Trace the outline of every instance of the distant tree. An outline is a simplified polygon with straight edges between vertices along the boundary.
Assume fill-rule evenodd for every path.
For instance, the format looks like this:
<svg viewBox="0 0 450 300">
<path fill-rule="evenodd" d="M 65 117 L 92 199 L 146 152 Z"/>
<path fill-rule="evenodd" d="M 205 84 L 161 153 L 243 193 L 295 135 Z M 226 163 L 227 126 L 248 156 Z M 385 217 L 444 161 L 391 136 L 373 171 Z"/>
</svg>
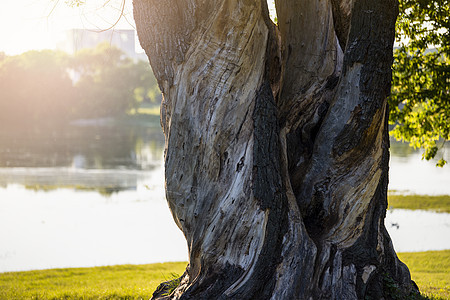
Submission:
<svg viewBox="0 0 450 300">
<path fill-rule="evenodd" d="M 390 110 L 389 122 L 397 126 L 390 132 L 396 139 L 408 142 L 411 146 L 416 148 L 420 147 L 424 149 L 423 158 L 428 160 L 436 156 L 439 145 L 438 140 L 442 141 L 441 145 L 450 139 L 450 1 L 446 0 L 427 1 L 423 0 L 399 0 L 400 13 L 397 23 L 397 41 L 401 45 L 394 53 L 392 96 L 389 98 Z M 447 162 L 442 158 L 438 161 L 437 166 L 442 166 Z"/>
<path fill-rule="evenodd" d="M 25 124 L 34 123 L 38 120 L 51 121 L 61 119 L 70 111 L 70 103 L 73 96 L 73 92 L 72 83 L 66 71 L 68 58 L 65 53 L 48 50 L 42 51 L 32 51 L 16 56 L 9 56 L 3 59 L 0 63 L 0 119 L 3 123 L 8 122 Z"/>
<path fill-rule="evenodd" d="M 161 93 L 158 86 L 156 79 L 153 74 L 149 65 L 147 62 L 140 60 L 135 63 L 133 69 L 136 83 L 139 83 L 139 86 L 134 89 L 134 102 L 133 100 L 134 107 L 132 108 L 136 109 L 145 103 L 151 105 L 155 106 L 159 106 L 161 102 Z"/>
<path fill-rule="evenodd" d="M 143 62 L 135 62 L 131 59 L 125 56 L 121 50 L 115 47 L 111 47 L 108 43 L 103 43 L 92 49 L 84 49 L 75 54 L 71 64 L 72 71 L 78 102 L 75 106 L 77 111 L 76 115 L 80 117 L 97 117 L 112 116 L 124 113 L 131 109 L 136 108 L 145 97 L 157 87 L 156 80 L 153 75 L 149 66 Z"/>
<path fill-rule="evenodd" d="M 126 56 L 118 49 L 107 44 L 102 44 L 93 49 L 84 49 L 72 56 L 62 52 L 49 50 L 28 52 L 14 56 L 8 56 L 0 54 L 0 122 L 4 124 L 17 125 L 53 124 L 79 118 L 92 118 L 123 115 L 129 111 L 138 107 L 146 99 L 151 100 L 157 105 L 159 90 L 154 76 L 149 65 L 141 61 L 135 62 Z"/>
</svg>

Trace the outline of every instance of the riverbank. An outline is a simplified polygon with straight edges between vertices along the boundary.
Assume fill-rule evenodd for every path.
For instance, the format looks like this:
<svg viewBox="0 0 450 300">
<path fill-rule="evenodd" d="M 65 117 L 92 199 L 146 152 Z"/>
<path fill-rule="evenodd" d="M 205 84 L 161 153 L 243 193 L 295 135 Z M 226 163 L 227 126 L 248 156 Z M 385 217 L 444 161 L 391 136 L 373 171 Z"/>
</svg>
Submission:
<svg viewBox="0 0 450 300">
<path fill-rule="evenodd" d="M 159 283 L 178 277 L 183 273 L 187 262 L 173 262 L 160 264 L 138 265 L 125 265 L 102 267 L 41 270 L 36 271 L 0 273 L 0 299 L 149 299 Z M 408 265 L 411 271 L 413 280 L 417 283 L 423 295 L 432 299 L 450 299 L 450 250 L 436 251 L 410 253 L 399 253 L 400 259 Z"/>
<path fill-rule="evenodd" d="M 406 195 L 398 194 L 394 191 L 390 191 L 388 194 L 388 205 L 389 209 L 399 209 L 422 210 L 426 210 L 439 212 L 444 213 L 450 213 L 450 195 L 441 195 L 437 196 L 425 195 Z"/>
</svg>

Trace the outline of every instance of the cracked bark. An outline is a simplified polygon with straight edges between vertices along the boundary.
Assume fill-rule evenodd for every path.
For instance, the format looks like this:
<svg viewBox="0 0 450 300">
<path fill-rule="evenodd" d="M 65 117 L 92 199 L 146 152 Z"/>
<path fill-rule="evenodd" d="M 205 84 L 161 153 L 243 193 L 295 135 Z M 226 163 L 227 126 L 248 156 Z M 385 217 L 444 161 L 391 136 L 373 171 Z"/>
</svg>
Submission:
<svg viewBox="0 0 450 300">
<path fill-rule="evenodd" d="M 390 86 L 392 51 L 397 4 L 395 0 L 372 1 L 368 0 L 276 0 L 278 27 L 269 20 L 266 1 L 234 0 L 133 0 L 134 12 L 140 43 L 145 50 L 164 96 L 161 108 L 161 121 L 166 140 L 165 159 L 166 197 L 175 221 L 186 237 L 189 250 L 189 265 L 178 286 L 169 296 L 163 296 L 164 286 L 154 295 L 155 299 L 391 299 L 393 294 L 406 296 L 417 291 L 406 266 L 398 260 L 384 225 L 388 178 L 389 142 L 387 133 L 386 100 Z"/>
</svg>

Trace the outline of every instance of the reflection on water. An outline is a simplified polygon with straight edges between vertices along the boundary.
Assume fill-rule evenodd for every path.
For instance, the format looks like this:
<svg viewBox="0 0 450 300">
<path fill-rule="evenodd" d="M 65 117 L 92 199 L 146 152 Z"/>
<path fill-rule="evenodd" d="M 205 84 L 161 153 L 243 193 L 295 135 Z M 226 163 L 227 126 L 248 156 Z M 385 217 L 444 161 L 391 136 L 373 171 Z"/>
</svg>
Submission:
<svg viewBox="0 0 450 300">
<path fill-rule="evenodd" d="M 105 126 L 66 126 L 62 128 L 43 129 L 37 128 L 28 130 L 22 129 L 13 131 L 5 129 L 0 130 L 0 167 L 69 167 L 95 169 L 114 169 L 118 168 L 137 169 L 147 169 L 149 160 L 159 160 L 162 154 L 164 140 L 159 126 L 135 126 L 128 124 L 113 123 Z"/>
<path fill-rule="evenodd" d="M 149 171 L 135 170 L 116 170 L 108 169 L 104 170 L 94 169 L 51 168 L 0 168 L 0 184 L 6 187 L 10 184 L 19 184 L 28 189 L 48 191 L 63 188 L 67 188 L 77 190 L 94 190 L 104 195 L 109 195 L 113 193 L 128 190 L 136 190 L 138 186 L 138 182 L 146 180 Z"/>
<path fill-rule="evenodd" d="M 66 189 L 60 189 L 48 192 L 28 190 L 18 185 L 10 185 L 5 189 L 0 189 L 0 272 L 61 267 L 78 267 L 123 264 L 137 264 L 167 261 L 187 261 L 187 246 L 181 231 L 176 227 L 163 196 L 162 165 L 147 174 L 143 181 L 138 181 L 136 190 L 117 193 L 106 198 L 95 192 L 80 191 L 76 192 Z"/>
<path fill-rule="evenodd" d="M 0 128 L 0 272 L 58 267 L 71 267 L 187 260 L 187 248 L 181 231 L 176 227 L 164 198 L 162 161 L 164 140 L 158 121 L 138 124 L 121 123 L 108 119 L 96 120 L 81 120 L 63 128 L 47 130 L 40 129 L 12 131 Z M 390 189 L 429 194 L 450 194 L 450 165 L 439 170 L 433 163 L 420 161 L 420 152 L 415 152 L 406 145 L 392 143 L 390 170 Z M 410 216 L 401 210 L 388 211 L 386 223 L 397 251 L 413 251 L 449 248 L 449 213 L 424 217 L 417 215 Z M 442 217 L 443 222 L 433 222 Z M 449 161 L 450 148 L 446 153 Z"/>
<path fill-rule="evenodd" d="M 49 130 L 40 129 L 8 131 L 4 129 L 0 131 L 0 186 L 5 187 L 9 184 L 19 184 L 31 189 L 51 190 L 63 187 L 79 189 L 96 190 L 105 194 L 116 191 L 136 189 L 138 180 L 142 177 L 145 172 L 153 169 L 161 163 L 164 144 L 164 139 L 158 124 L 149 123 L 138 126 L 125 123 L 110 122 L 92 123 L 97 126 L 87 126 L 93 122 L 80 124 Z"/>
<path fill-rule="evenodd" d="M 438 152 L 437 158 L 444 157 L 449 163 L 442 168 L 436 167 L 437 159 L 431 161 L 421 160 L 422 152 L 419 150 L 414 150 L 406 144 L 395 142 L 391 142 L 391 154 L 389 176 L 389 189 L 398 191 L 404 193 L 438 195 L 450 195 L 450 145 L 447 145 Z"/>
</svg>

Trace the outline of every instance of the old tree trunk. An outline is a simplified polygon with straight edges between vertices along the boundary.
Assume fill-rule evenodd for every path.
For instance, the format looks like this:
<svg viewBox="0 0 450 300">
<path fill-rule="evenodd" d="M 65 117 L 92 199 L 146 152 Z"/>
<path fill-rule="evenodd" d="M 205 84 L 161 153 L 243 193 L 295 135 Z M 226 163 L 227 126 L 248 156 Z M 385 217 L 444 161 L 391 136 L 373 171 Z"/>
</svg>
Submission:
<svg viewBox="0 0 450 300">
<path fill-rule="evenodd" d="M 398 260 L 384 225 L 387 197 L 389 146 L 386 118 L 386 100 L 390 87 L 394 25 L 397 13 L 397 0 L 276 0 L 278 26 L 270 22 L 266 0 L 134 0 L 134 13 L 140 41 L 148 56 L 164 96 L 161 108 L 161 119 L 166 141 L 165 150 L 166 196 L 175 221 L 186 237 L 189 250 L 189 265 L 178 286 L 169 296 L 164 296 L 164 286 L 155 294 L 154 298 L 191 299 L 399 299 L 417 291 L 406 266 Z"/>
</svg>

